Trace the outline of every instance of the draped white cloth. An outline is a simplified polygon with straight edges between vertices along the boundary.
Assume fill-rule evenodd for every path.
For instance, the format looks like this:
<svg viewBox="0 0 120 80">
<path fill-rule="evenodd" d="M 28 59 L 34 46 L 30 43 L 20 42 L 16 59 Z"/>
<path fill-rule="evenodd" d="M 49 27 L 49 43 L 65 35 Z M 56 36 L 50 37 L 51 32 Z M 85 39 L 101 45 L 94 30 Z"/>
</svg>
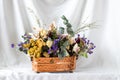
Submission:
<svg viewBox="0 0 120 80">
<path fill-rule="evenodd" d="M 16 0 L 0 0 L 0 56 L 0 80 L 53 80 L 57 80 L 55 79 L 62 80 L 86 80 L 90 79 L 95 80 L 119 80 L 120 78 L 120 36 L 119 38 L 120 30 L 120 23 L 119 25 L 120 17 L 120 10 L 118 9 L 120 6 L 119 4 L 119 0 L 66 0 Z M 49 25 L 52 21 L 55 21 L 57 26 L 63 26 L 62 22 L 60 18 L 63 14 L 64 15 L 69 19 L 73 26 L 73 29 L 76 30 L 78 26 L 80 26 L 81 22 L 87 19 L 86 23 L 87 22 L 93 22 L 95 21 L 98 26 L 97 29 L 95 29 L 85 32 L 87 37 L 97 46 L 92 55 L 90 55 L 88 59 L 83 58 L 79 58 L 75 72 L 71 74 L 72 73 L 42 73 L 38 74 L 34 73 L 31 69 L 31 63 L 28 57 L 28 56 L 25 55 L 11 48 L 10 45 L 12 43 L 16 43 L 20 41 L 21 40 L 20 36 L 24 34 L 26 32 L 32 32 L 32 27 L 34 26 L 39 27 L 35 19 L 34 13 L 30 13 L 29 7 L 30 8 L 34 11 L 41 23 L 41 27 L 43 27 L 47 29 Z"/>
</svg>

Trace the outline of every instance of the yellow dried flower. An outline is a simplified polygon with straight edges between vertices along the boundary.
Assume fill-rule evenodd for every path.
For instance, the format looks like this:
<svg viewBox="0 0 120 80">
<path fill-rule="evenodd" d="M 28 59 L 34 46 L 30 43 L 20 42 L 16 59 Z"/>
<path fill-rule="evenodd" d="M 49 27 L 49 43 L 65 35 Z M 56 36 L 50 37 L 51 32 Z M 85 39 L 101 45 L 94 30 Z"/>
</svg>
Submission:
<svg viewBox="0 0 120 80">
<path fill-rule="evenodd" d="M 30 43 L 33 43 L 35 41 L 32 39 L 30 39 Z"/>
<path fill-rule="evenodd" d="M 44 51 L 43 56 L 47 57 L 51 57 L 50 56 L 46 51 L 45 53 Z"/>
<path fill-rule="evenodd" d="M 37 46 L 32 47 L 36 50 L 37 48 Z"/>
<path fill-rule="evenodd" d="M 30 44 L 23 44 L 24 49 L 25 48 L 29 48 L 30 46 Z"/>
<path fill-rule="evenodd" d="M 43 29 L 39 32 L 40 36 L 45 37 L 47 35 L 47 31 Z"/>
<path fill-rule="evenodd" d="M 36 42 L 36 44 L 40 49 L 44 44 L 45 46 L 45 42 L 41 39 L 38 39 Z"/>
<path fill-rule="evenodd" d="M 30 48 L 29 51 L 30 53 L 34 53 L 35 49 L 34 48 Z"/>
<path fill-rule="evenodd" d="M 40 57 L 40 53 L 38 52 L 39 53 L 35 53 L 34 56 L 35 58 L 39 58 Z"/>
<path fill-rule="evenodd" d="M 35 46 L 36 45 L 35 41 L 31 43 L 31 46 Z"/>
<path fill-rule="evenodd" d="M 31 57 L 35 54 L 29 51 L 31 50 L 29 50 L 27 51 L 27 52 L 30 57 Z"/>
</svg>

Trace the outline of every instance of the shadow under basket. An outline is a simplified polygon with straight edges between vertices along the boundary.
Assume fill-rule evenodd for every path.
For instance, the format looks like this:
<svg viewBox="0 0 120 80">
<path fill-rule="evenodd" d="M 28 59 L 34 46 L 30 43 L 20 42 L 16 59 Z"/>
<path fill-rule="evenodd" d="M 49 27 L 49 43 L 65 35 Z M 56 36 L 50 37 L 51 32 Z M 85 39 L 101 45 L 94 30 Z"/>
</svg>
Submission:
<svg viewBox="0 0 120 80">
<path fill-rule="evenodd" d="M 66 57 L 62 59 L 57 58 L 59 57 L 55 57 L 45 58 L 46 57 L 38 58 L 32 58 L 32 70 L 38 73 L 41 72 L 73 72 L 73 71 L 76 67 L 76 56 L 72 56 L 70 57 Z"/>
</svg>

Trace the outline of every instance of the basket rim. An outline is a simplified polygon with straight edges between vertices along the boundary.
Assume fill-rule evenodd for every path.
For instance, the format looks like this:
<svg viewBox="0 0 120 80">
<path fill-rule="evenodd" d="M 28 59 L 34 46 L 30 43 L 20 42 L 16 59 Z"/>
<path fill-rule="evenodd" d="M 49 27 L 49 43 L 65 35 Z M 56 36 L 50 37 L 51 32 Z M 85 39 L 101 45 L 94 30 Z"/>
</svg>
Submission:
<svg viewBox="0 0 120 80">
<path fill-rule="evenodd" d="M 51 59 L 49 58 L 54 59 L 52 58 L 56 59 L 59 59 L 59 57 L 38 57 L 40 58 L 31 57 L 34 59 L 40 59 L 38 58 L 45 59 Z M 66 58 L 77 57 L 75 56 L 67 56 L 62 59 Z"/>
</svg>

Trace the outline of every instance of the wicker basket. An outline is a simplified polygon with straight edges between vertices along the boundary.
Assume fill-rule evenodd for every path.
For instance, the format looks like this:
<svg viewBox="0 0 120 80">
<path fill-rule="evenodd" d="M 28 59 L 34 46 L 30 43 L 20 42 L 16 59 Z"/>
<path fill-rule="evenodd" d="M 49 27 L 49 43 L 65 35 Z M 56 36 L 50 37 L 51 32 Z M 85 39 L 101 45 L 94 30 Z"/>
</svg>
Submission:
<svg viewBox="0 0 120 80">
<path fill-rule="evenodd" d="M 59 57 L 45 58 L 33 58 L 32 61 L 32 67 L 33 71 L 38 72 L 62 72 L 67 71 L 71 72 L 75 69 L 76 65 L 76 56 L 72 56 L 70 57 L 66 57 L 62 59 L 57 58 Z"/>
</svg>

